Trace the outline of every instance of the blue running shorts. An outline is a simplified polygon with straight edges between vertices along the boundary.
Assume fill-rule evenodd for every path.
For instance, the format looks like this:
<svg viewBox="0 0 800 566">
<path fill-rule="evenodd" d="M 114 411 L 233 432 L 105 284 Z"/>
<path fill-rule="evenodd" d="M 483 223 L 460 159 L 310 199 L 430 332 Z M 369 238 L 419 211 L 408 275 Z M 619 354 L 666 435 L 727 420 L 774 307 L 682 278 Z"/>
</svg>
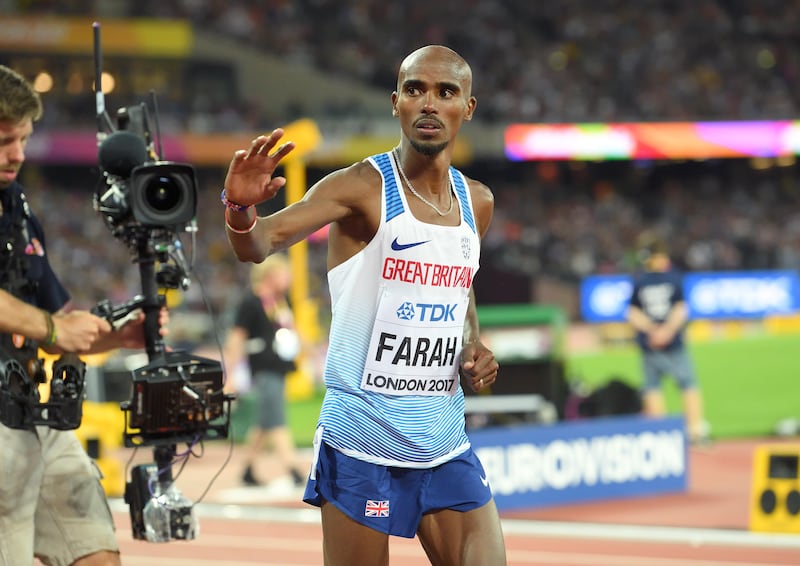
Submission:
<svg viewBox="0 0 800 566">
<path fill-rule="evenodd" d="M 325 501 L 330 502 L 354 521 L 383 533 L 409 538 L 414 538 L 423 515 L 439 510 L 448 509 L 464 512 L 481 507 L 490 501 L 492 495 L 483 467 L 471 448 L 446 463 L 427 469 L 405 468 L 372 464 L 347 456 L 321 441 L 316 448 L 315 465 L 303 496 L 305 502 L 318 507 Z"/>
</svg>

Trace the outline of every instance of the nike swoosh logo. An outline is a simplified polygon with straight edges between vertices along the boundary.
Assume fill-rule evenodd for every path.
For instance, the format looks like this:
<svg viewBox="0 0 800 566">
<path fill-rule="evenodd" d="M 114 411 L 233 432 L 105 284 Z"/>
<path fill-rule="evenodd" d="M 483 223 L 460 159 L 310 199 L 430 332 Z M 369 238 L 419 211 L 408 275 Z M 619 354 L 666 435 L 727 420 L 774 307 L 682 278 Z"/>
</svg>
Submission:
<svg viewBox="0 0 800 566">
<path fill-rule="evenodd" d="M 396 237 L 391 244 L 391 249 L 395 251 L 400 251 L 418 246 L 429 242 L 429 240 L 423 241 L 415 242 L 404 244 L 399 243 Z"/>
<path fill-rule="evenodd" d="M 480 479 L 482 483 L 485 487 L 488 487 L 489 485 L 488 479 L 482 476 L 480 476 Z"/>
</svg>

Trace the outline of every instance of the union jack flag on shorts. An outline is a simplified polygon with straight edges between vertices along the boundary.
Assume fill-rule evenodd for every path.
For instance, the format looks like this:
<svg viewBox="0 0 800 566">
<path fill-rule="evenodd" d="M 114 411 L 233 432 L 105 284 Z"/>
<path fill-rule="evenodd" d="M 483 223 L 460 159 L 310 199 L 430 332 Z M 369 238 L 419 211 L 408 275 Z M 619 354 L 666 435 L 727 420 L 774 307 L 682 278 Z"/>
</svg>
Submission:
<svg viewBox="0 0 800 566">
<path fill-rule="evenodd" d="M 367 500 L 365 508 L 365 517 L 389 517 L 389 501 L 387 500 L 378 501 L 372 500 Z"/>
</svg>

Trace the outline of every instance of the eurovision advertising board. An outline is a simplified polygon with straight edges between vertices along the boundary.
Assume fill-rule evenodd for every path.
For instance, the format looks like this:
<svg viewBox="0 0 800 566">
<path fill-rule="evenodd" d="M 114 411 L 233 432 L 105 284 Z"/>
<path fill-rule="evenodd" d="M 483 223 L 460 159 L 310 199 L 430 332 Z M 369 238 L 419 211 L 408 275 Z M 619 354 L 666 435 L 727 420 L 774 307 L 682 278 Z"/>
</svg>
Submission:
<svg viewBox="0 0 800 566">
<path fill-rule="evenodd" d="M 647 418 L 636 415 L 561 422 L 550 425 L 524 425 L 478 429 L 469 432 L 473 448 L 483 465 L 499 510 L 542 507 L 572 503 L 653 495 L 686 491 L 688 484 L 688 447 L 681 416 L 658 419 Z"/>
</svg>

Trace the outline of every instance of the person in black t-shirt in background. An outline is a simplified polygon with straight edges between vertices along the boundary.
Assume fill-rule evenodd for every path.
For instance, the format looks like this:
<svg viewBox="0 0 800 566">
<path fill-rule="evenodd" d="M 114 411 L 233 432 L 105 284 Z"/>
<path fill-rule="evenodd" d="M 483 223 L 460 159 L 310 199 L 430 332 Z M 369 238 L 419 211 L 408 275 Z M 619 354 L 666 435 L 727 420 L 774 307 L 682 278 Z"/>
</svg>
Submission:
<svg viewBox="0 0 800 566">
<path fill-rule="evenodd" d="M 708 427 L 703 414 L 703 401 L 695 370 L 684 340 L 684 332 L 688 319 L 688 308 L 684 299 L 681 273 L 673 268 L 666 243 L 652 233 L 646 232 L 640 236 L 637 245 L 639 260 L 643 269 L 635 278 L 627 318 L 636 331 L 636 340 L 641 351 L 644 380 L 642 391 L 643 410 L 646 415 L 660 417 L 667 413 L 662 388 L 662 380 L 669 375 L 673 378 L 681 390 L 687 433 L 692 443 L 702 442 L 708 440 Z"/>
<path fill-rule="evenodd" d="M 285 255 L 278 254 L 266 258 L 264 262 L 253 265 L 250 275 L 250 290 L 241 300 L 235 312 L 232 324 L 227 336 L 224 355 L 229 379 L 245 361 L 249 368 L 252 389 L 255 393 L 257 404 L 257 422 L 250 431 L 249 445 L 242 480 L 245 485 L 260 486 L 263 482 L 255 471 L 256 463 L 266 447 L 277 460 L 280 468 L 291 475 L 295 485 L 304 485 L 307 473 L 297 461 L 293 437 L 286 421 L 285 400 L 285 375 L 295 368 L 295 359 L 299 353 L 299 339 L 294 327 L 293 313 L 286 298 L 291 282 L 291 268 Z"/>
</svg>

